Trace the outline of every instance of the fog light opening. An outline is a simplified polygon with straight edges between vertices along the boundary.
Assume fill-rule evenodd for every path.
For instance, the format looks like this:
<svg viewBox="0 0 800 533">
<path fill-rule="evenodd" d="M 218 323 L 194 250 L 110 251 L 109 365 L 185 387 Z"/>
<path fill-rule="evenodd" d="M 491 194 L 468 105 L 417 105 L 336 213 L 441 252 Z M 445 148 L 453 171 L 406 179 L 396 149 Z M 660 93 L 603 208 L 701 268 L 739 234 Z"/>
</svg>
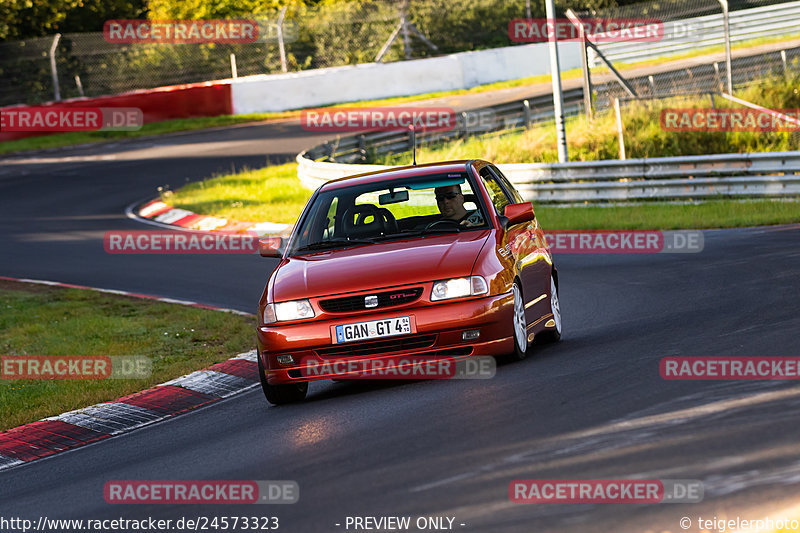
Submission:
<svg viewBox="0 0 800 533">
<path fill-rule="evenodd" d="M 475 340 L 479 338 L 480 336 L 480 330 L 478 329 L 474 329 L 472 330 L 466 330 L 462 332 L 462 340 L 468 341 L 469 340 Z"/>
<path fill-rule="evenodd" d="M 279 363 L 283 365 L 290 365 L 295 363 L 295 362 L 292 355 L 288 354 L 284 354 L 282 355 L 278 355 L 276 358 L 278 362 Z"/>
</svg>

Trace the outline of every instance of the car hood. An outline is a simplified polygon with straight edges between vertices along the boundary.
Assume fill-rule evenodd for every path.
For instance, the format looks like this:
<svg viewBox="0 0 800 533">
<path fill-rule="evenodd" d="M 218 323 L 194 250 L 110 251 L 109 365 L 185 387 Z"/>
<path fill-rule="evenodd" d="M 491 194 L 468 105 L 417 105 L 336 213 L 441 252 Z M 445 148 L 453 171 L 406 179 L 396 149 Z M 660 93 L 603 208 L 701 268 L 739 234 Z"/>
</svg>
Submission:
<svg viewBox="0 0 800 533">
<path fill-rule="evenodd" d="M 469 275 L 480 251 L 491 231 L 484 230 L 432 236 L 312 253 L 289 258 L 277 269 L 272 290 L 272 301 L 283 301 L 376 289 Z"/>
</svg>

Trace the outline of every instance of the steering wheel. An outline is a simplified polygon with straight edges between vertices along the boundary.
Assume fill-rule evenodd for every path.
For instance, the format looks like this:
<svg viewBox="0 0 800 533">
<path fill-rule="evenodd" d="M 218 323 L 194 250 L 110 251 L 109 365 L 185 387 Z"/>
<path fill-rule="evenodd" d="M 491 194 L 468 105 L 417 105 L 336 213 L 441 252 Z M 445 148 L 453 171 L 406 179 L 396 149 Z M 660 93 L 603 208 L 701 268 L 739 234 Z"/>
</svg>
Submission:
<svg viewBox="0 0 800 533">
<path fill-rule="evenodd" d="M 446 225 L 459 226 L 460 222 L 455 220 L 449 219 L 441 219 L 428 224 L 425 228 L 426 231 L 435 227 L 438 225 L 442 225 L 442 226 Z"/>
<path fill-rule="evenodd" d="M 388 209 L 384 208 L 379 208 L 379 211 L 385 222 L 386 227 L 389 233 L 398 233 L 399 229 L 396 219 L 392 213 Z"/>
</svg>

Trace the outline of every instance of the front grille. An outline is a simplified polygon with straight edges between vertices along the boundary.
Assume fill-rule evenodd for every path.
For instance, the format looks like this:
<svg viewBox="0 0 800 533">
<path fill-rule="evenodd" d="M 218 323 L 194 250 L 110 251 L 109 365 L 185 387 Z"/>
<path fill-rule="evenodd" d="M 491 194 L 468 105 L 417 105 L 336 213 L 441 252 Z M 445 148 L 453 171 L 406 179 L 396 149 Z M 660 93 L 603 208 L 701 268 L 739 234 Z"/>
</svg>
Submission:
<svg viewBox="0 0 800 533">
<path fill-rule="evenodd" d="M 423 290 L 420 286 L 416 288 L 396 290 L 370 294 L 325 300 L 320 301 L 320 306 L 324 311 L 335 313 L 358 311 L 368 309 L 376 309 L 400 305 L 412 302 L 418 299 L 421 295 Z M 377 296 L 378 301 L 378 305 L 374 307 L 366 307 L 364 299 L 368 296 Z"/>
<path fill-rule="evenodd" d="M 437 335 L 423 335 L 381 340 L 338 345 L 314 350 L 319 357 L 327 358 L 381 355 L 396 352 L 408 351 L 430 347 L 435 343 Z"/>
</svg>

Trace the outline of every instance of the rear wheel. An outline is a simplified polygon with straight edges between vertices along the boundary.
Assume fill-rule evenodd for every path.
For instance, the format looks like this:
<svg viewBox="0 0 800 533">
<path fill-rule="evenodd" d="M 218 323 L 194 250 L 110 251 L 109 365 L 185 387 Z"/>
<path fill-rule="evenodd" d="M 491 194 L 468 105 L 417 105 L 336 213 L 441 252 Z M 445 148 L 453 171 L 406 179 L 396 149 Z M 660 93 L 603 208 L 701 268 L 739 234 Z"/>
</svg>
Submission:
<svg viewBox="0 0 800 533">
<path fill-rule="evenodd" d="M 274 405 L 278 405 L 302 401 L 306 396 L 308 388 L 308 382 L 296 383 L 292 383 L 284 385 L 270 385 L 267 380 L 261 356 L 259 354 L 258 359 L 258 367 L 261 386 L 265 396 L 268 402 Z"/>
<path fill-rule="evenodd" d="M 552 318 L 554 325 L 552 329 L 547 329 L 545 330 L 537 336 L 537 340 L 541 340 L 544 342 L 555 342 L 559 341 L 561 337 L 562 327 L 560 304 L 558 297 L 558 291 L 554 276 L 551 272 L 551 298 L 550 298 Z"/>
<path fill-rule="evenodd" d="M 525 358 L 527 354 L 527 331 L 525 315 L 525 307 L 521 288 L 518 282 L 514 282 L 513 289 L 513 323 L 514 351 L 512 355 L 512 360 L 521 360 Z"/>
</svg>

